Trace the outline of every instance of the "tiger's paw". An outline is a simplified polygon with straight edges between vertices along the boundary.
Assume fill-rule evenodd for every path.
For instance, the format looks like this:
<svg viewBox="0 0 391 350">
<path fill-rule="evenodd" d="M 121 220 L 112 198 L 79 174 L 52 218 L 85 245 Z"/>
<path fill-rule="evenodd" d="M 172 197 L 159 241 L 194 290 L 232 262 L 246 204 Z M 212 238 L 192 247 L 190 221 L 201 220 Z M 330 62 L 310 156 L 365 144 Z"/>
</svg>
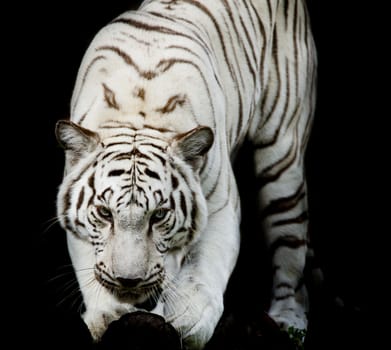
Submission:
<svg viewBox="0 0 391 350">
<path fill-rule="evenodd" d="M 270 317 L 277 323 L 282 330 L 287 331 L 292 328 L 294 329 L 305 330 L 307 327 L 307 318 L 305 314 L 297 312 L 297 310 L 285 309 L 275 313 L 269 313 Z"/>
<path fill-rule="evenodd" d="M 210 291 L 204 284 L 195 284 L 186 288 L 186 292 L 182 294 L 182 298 L 177 295 L 177 298 L 171 303 L 171 307 L 166 308 L 165 313 L 167 319 L 178 331 L 182 338 L 184 348 L 194 350 L 203 349 L 205 345 L 210 339 L 221 316 L 223 311 L 223 299 L 219 293 Z"/>
<path fill-rule="evenodd" d="M 181 349 L 181 342 L 178 334 L 172 325 L 166 322 L 164 318 L 158 315 L 152 313 L 141 311 L 137 311 L 123 315 L 120 319 L 110 323 L 109 327 L 103 335 L 99 344 L 99 349 L 122 349 L 143 350 L 152 349 L 175 350 Z"/>
<path fill-rule="evenodd" d="M 133 306 L 125 305 L 118 305 L 107 303 L 102 305 L 107 307 L 97 308 L 88 308 L 82 317 L 84 322 L 87 326 L 90 332 L 92 338 L 95 343 L 99 341 L 107 329 L 109 325 L 114 321 L 119 319 L 123 315 L 136 310 Z"/>
<path fill-rule="evenodd" d="M 270 315 L 280 328 L 282 330 L 286 332 L 294 345 L 295 345 L 296 349 L 303 349 L 306 334 L 307 324 L 307 316 L 303 313 L 296 312 L 290 309 L 286 310 L 282 310 L 275 314 Z"/>
</svg>

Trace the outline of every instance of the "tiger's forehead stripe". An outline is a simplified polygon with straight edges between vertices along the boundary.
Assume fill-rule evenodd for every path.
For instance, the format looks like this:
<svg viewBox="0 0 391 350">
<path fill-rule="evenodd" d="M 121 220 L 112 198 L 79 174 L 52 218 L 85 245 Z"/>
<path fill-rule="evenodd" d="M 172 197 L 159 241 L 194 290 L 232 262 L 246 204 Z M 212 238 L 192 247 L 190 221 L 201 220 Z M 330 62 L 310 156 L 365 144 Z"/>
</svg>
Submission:
<svg viewBox="0 0 391 350">
<path fill-rule="evenodd" d="M 160 133 L 155 130 L 137 131 L 128 126 L 110 122 L 105 124 L 104 128 L 108 130 L 102 142 L 103 149 L 98 156 L 97 169 L 97 183 L 98 188 L 96 191 L 98 200 L 109 205 L 118 213 L 124 208 L 135 205 L 148 211 L 152 209 L 161 202 L 168 199 L 168 195 L 163 193 L 160 188 L 154 189 L 154 180 L 157 184 L 165 181 L 170 185 L 169 179 L 167 175 L 167 164 L 168 160 L 167 149 L 168 144 L 167 140 L 161 137 Z M 149 192 L 144 188 L 146 183 L 149 183 Z"/>
</svg>

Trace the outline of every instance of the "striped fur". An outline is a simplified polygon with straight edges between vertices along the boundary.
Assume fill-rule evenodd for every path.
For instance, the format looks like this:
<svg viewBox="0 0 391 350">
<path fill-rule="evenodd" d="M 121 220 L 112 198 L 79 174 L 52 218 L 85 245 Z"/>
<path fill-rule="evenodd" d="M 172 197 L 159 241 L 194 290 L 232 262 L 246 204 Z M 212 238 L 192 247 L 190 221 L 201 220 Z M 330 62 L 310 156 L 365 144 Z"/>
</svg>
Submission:
<svg viewBox="0 0 391 350">
<path fill-rule="evenodd" d="M 201 349 L 211 337 L 223 310 L 223 295 L 239 251 L 240 201 L 231 164 L 245 137 L 253 144 L 260 212 L 258 231 L 263 232 L 272 257 L 273 281 L 269 314 L 283 328 L 306 328 L 307 297 L 302 278 L 307 248 L 307 194 L 304 170 L 304 153 L 310 132 L 315 101 L 316 55 L 305 5 L 302 0 L 145 0 L 138 11 L 123 13 L 101 30 L 91 43 L 80 66 L 71 103 L 71 120 L 57 123 L 57 136 L 66 151 L 65 177 L 59 191 L 57 204 L 62 226 L 67 232 L 69 250 L 86 306 L 83 317 L 95 339 L 99 339 L 111 321 L 140 307 L 140 303 L 152 296 L 158 300 L 153 312 L 161 313 L 180 333 L 187 348 Z"/>
</svg>

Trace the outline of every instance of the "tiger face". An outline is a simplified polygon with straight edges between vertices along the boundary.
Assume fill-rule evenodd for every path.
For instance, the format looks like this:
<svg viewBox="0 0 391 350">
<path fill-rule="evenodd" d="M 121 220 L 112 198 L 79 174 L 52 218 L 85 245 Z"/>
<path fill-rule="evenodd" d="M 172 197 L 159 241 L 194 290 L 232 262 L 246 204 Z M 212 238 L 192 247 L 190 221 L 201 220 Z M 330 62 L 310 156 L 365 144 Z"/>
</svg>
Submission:
<svg viewBox="0 0 391 350">
<path fill-rule="evenodd" d="M 84 267 L 93 270 L 93 275 L 96 281 L 118 298 L 139 303 L 145 301 L 152 293 L 162 286 L 170 271 L 168 266 L 174 255 L 176 260 L 183 260 L 190 246 L 196 241 L 206 224 L 207 218 L 206 201 L 202 193 L 199 176 L 199 170 L 203 163 L 203 159 L 213 143 L 213 133 L 209 127 L 199 127 L 182 134 L 148 128 L 136 130 L 126 125 L 117 123 L 103 126 L 98 132 L 91 131 L 69 121 L 61 121 L 57 123 L 56 134 L 59 141 L 66 151 L 66 173 L 58 195 L 58 214 L 62 227 L 94 255 L 93 266 Z M 75 259 L 83 259 L 78 252 Z M 72 259 L 72 246 L 70 249 Z"/>
</svg>

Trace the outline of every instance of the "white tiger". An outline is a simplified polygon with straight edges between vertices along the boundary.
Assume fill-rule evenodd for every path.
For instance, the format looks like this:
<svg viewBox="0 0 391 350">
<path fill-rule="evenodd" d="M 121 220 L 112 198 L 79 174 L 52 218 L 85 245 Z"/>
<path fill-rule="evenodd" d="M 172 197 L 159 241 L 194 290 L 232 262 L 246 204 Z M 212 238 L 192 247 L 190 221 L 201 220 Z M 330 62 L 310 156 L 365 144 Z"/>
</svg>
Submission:
<svg viewBox="0 0 391 350">
<path fill-rule="evenodd" d="M 70 121 L 58 121 L 56 128 L 57 138 L 66 151 L 65 175 L 58 194 L 57 207 L 62 227 L 66 230 L 69 251 L 86 307 L 83 318 L 95 340 L 99 340 L 111 322 L 124 314 L 137 310 L 144 301 L 152 296 L 158 300 L 153 312 L 161 315 L 177 329 L 187 347 L 201 350 L 211 337 L 223 311 L 223 296 L 238 256 L 240 245 L 240 201 L 231 163 L 245 137 L 253 144 L 260 208 L 258 232 L 263 232 L 272 257 L 273 277 L 269 315 L 283 328 L 306 328 L 307 297 L 302 278 L 307 248 L 307 201 L 303 159 L 310 131 L 315 102 L 316 54 L 305 3 L 301 0 L 146 0 L 138 10 L 124 13 L 103 28 L 92 41 L 81 63 L 72 97 Z"/>
</svg>

